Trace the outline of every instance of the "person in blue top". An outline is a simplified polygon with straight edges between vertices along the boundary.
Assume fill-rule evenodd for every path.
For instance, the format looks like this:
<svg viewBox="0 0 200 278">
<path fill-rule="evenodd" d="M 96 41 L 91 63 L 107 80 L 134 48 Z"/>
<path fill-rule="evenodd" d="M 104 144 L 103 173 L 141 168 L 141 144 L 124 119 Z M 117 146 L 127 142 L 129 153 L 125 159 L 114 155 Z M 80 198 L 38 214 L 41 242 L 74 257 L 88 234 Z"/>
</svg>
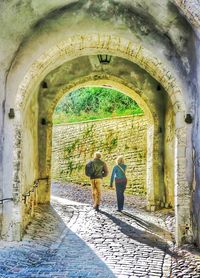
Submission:
<svg viewBox="0 0 200 278">
<path fill-rule="evenodd" d="M 123 156 L 119 156 L 116 161 L 116 165 L 113 168 L 110 182 L 110 186 L 112 189 L 114 180 L 115 182 L 116 192 L 117 198 L 117 202 L 118 210 L 116 210 L 120 212 L 123 210 L 124 204 L 124 192 L 126 188 L 127 181 L 126 174 L 125 174 L 127 166 L 124 164 L 124 160 Z"/>
</svg>

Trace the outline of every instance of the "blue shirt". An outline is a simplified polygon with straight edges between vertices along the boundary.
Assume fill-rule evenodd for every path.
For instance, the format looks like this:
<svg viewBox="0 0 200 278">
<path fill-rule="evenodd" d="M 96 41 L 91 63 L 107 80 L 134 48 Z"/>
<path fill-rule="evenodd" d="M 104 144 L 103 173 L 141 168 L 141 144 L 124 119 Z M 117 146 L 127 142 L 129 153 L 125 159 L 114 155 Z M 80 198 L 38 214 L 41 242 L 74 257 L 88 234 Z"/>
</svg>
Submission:
<svg viewBox="0 0 200 278">
<path fill-rule="evenodd" d="M 113 184 L 113 182 L 115 178 L 119 179 L 123 179 L 127 176 L 124 175 L 126 174 L 124 173 L 122 171 L 118 166 L 118 165 L 115 165 L 112 171 L 111 179 L 110 182 L 110 186 L 114 185 Z M 119 164 L 120 167 L 125 171 L 127 167 L 125 164 Z"/>
</svg>

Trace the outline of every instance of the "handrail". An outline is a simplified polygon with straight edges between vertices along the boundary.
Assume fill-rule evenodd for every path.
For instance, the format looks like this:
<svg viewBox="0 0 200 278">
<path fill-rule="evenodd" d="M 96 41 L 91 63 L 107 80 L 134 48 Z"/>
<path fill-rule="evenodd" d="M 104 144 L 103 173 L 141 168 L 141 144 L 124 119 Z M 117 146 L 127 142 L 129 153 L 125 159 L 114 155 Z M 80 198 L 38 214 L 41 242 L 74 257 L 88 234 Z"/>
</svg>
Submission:
<svg viewBox="0 0 200 278">
<path fill-rule="evenodd" d="M 30 194 L 34 192 L 37 187 L 38 187 L 40 179 L 41 180 L 47 180 L 49 179 L 48 175 L 47 177 L 36 179 L 33 184 L 32 188 L 28 191 L 22 194 L 22 202 L 23 200 L 25 205 L 26 201 L 26 198 L 30 196 Z"/>
<path fill-rule="evenodd" d="M 13 201 L 13 198 L 3 198 L 5 199 L 0 199 L 0 204 L 2 204 L 6 201 Z"/>
<path fill-rule="evenodd" d="M 39 181 L 42 180 L 47 180 L 49 179 L 48 175 L 47 177 L 36 179 L 33 184 L 33 186 L 29 191 L 22 194 L 22 199 L 24 202 L 25 204 L 26 202 L 26 198 L 32 193 L 36 190 L 34 189 L 37 188 L 39 184 Z M 14 201 L 14 198 L 12 197 L 8 198 L 6 198 L 0 199 L 0 205 L 2 204 L 6 201 Z"/>
</svg>

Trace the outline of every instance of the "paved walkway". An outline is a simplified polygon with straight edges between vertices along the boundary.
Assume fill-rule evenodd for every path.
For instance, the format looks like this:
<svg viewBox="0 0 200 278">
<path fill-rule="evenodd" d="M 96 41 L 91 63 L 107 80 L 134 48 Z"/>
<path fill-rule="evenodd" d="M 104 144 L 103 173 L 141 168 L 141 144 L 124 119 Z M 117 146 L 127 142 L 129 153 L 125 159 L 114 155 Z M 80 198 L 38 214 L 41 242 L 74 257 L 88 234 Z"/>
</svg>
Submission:
<svg viewBox="0 0 200 278">
<path fill-rule="evenodd" d="M 172 242 L 173 238 L 171 232 L 167 230 L 166 223 L 166 219 L 171 216 L 166 215 L 162 217 L 158 214 L 149 214 L 144 211 L 142 207 L 136 206 L 139 199 L 135 200 L 134 206 L 127 205 L 128 209 L 123 213 L 116 212 L 113 206 L 114 192 L 109 192 L 104 199 L 104 205 L 99 213 L 95 212 L 90 204 L 90 189 L 78 187 L 68 187 L 67 193 L 64 186 L 55 185 L 53 189 L 52 207 L 46 206 L 37 207 L 35 218 L 29 226 L 23 241 L 14 245 L 6 244 L 2 242 L 0 250 L 0 277 L 68 277 L 93 278 L 97 277 L 102 278 L 117 277 L 121 278 L 142 277 L 193 277 L 195 278 L 200 277 L 200 259 L 199 254 L 189 250 L 189 248 L 179 249 L 175 250 Z M 167 221 L 168 226 L 173 222 L 171 217 L 171 221 Z M 129 204 L 129 197 L 126 197 L 127 204 Z"/>
</svg>

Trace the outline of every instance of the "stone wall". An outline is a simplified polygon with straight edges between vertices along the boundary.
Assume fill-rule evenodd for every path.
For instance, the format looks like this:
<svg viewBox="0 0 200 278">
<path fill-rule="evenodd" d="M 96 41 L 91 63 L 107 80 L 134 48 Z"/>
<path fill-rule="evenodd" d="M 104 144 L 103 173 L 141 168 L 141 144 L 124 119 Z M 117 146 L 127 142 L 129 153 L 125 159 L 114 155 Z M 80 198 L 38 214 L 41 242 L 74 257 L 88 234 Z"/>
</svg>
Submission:
<svg viewBox="0 0 200 278">
<path fill-rule="evenodd" d="M 54 0 L 50 1 L 27 1 L 26 6 L 23 1 L 9 0 L 11 1 L 1 1 L 0 26 L 2 26 L 0 52 L 0 161 L 0 199 L 15 196 L 14 192 L 23 193 L 23 189 L 29 190 L 35 171 L 35 163 L 26 158 L 32 154 L 33 147 L 16 149 L 11 147 L 18 131 L 14 120 L 8 117 L 10 109 L 14 107 L 16 118 L 25 119 L 20 124 L 20 133 L 25 135 L 39 151 L 38 174 L 37 179 L 49 177 L 48 166 L 50 162 L 50 155 L 49 139 L 51 120 L 51 114 L 58 100 L 62 95 L 87 81 L 102 80 L 105 85 L 111 86 L 110 81 L 116 79 L 118 83 L 126 85 L 136 91 L 135 95 L 142 99 L 150 109 L 154 119 L 158 117 L 155 126 L 155 136 L 159 137 L 160 143 L 154 145 L 154 164 L 153 175 L 148 175 L 154 177 L 151 198 L 152 203 L 163 201 L 163 187 L 156 175 L 162 176 L 163 156 L 156 146 L 161 145 L 163 126 L 159 116 L 165 114 L 165 97 L 162 102 L 163 106 L 158 105 L 158 98 L 162 96 L 162 86 L 170 99 L 176 119 L 175 124 L 175 156 L 174 160 L 175 170 L 175 189 L 176 237 L 176 243 L 189 241 L 188 231 L 192 231 L 191 225 L 186 225 L 186 218 L 190 223 L 191 195 L 187 193 L 191 183 L 188 177 L 193 167 L 191 162 L 192 146 L 189 142 L 193 134 L 194 155 L 195 159 L 196 189 L 193 194 L 196 205 L 194 217 L 199 228 L 199 181 L 200 177 L 199 160 L 200 155 L 199 150 L 198 120 L 195 128 L 191 131 L 185 127 L 184 114 L 196 112 L 196 116 L 199 120 L 199 63 L 198 59 L 199 41 L 194 36 L 194 32 L 184 18 L 184 14 L 197 30 L 199 25 L 198 14 L 198 0 L 160 0 L 149 1 L 144 0 L 138 1 L 103 0 L 99 1 Z M 7 224 L 3 223 L 1 234 L 8 238 L 14 227 L 13 223 L 17 224 L 16 211 L 13 207 L 13 202 L 4 202 L 3 207 L 0 211 Z M 36 103 L 39 99 L 34 95 L 42 93 L 44 106 L 39 103 L 39 112 L 38 121 L 27 120 L 33 124 L 26 125 L 26 119 L 29 117 L 29 110 L 24 110 L 24 106 L 34 98 Z M 109 65 L 102 65 L 98 61 L 96 54 L 110 54 L 124 59 L 114 58 Z M 21 197 L 16 202 L 19 218 L 22 223 Z M 40 83 L 49 75 L 46 89 L 39 92 Z M 62 81 L 56 71 L 62 64 L 65 69 Z M 33 130 L 34 126 L 38 126 L 39 121 L 38 139 L 34 137 Z M 50 195 L 48 190 L 48 195 L 41 189 L 38 195 L 40 199 Z M 41 128 L 41 111 L 47 125 Z M 175 1 L 183 11 L 182 13 L 172 5 Z M 19 175 L 21 182 L 17 184 L 12 181 Z M 79 61 L 87 55 L 87 64 Z M 135 64 L 145 73 L 134 70 Z M 151 91 L 148 81 L 152 76 Z M 14 166 L 19 162 L 24 168 Z M 75 59 L 79 60 L 76 64 L 71 62 Z M 10 23 L 15 21 L 14 29 Z M 114 89 L 120 88 L 111 84 Z M 197 52 L 194 48 L 196 40 Z M 136 100 L 133 93 L 129 94 Z M 77 74 L 82 64 L 82 70 Z"/>
<path fill-rule="evenodd" d="M 146 150 L 147 146 L 146 141 L 146 130 L 147 122 L 144 116 L 129 116 L 125 117 L 119 117 L 108 119 L 71 124 L 58 125 L 54 126 L 53 133 L 53 146 L 52 169 L 52 178 L 56 180 L 61 179 L 66 181 L 70 181 L 84 183 L 89 183 L 89 178 L 85 177 L 84 169 L 86 162 L 93 158 L 93 154 L 96 150 L 100 150 L 103 155 L 103 160 L 105 160 L 109 168 L 109 176 L 104 179 L 104 184 L 109 186 L 111 171 L 114 165 L 117 156 L 123 154 L 127 165 L 128 165 L 127 172 L 128 182 L 127 191 L 134 194 L 144 194 L 146 191 Z"/>
<path fill-rule="evenodd" d="M 174 132 L 175 127 L 173 111 L 170 103 L 168 100 L 166 108 L 165 127 L 164 148 L 164 173 L 165 193 L 165 203 L 167 207 L 174 207 L 174 186 L 175 182 L 174 173 L 174 166 L 175 168 L 174 161 L 174 147 L 175 143 Z"/>
<path fill-rule="evenodd" d="M 200 112 L 197 108 L 195 118 L 195 122 L 193 138 L 194 145 L 193 148 L 194 170 L 193 192 L 193 203 L 192 201 L 193 209 L 193 229 L 194 237 L 196 241 L 196 243 L 200 248 L 200 194 L 200 143 L 199 145 L 200 139 Z M 200 91 L 200 57 L 198 54 L 197 57 L 197 81 L 197 89 L 199 93 Z M 196 44 L 196 53 L 200 53 L 200 30 L 197 35 L 198 39 L 197 43 Z M 197 107 L 200 107 L 200 93 L 196 98 Z"/>
</svg>

